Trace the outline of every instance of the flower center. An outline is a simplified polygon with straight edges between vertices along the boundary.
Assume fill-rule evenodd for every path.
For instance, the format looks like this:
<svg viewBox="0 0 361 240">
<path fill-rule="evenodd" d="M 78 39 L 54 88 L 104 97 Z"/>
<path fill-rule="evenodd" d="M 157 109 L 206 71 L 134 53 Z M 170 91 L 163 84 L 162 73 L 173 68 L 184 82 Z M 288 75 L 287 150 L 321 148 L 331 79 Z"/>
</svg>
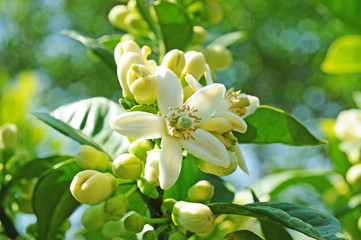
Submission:
<svg viewBox="0 0 361 240">
<path fill-rule="evenodd" d="M 247 110 L 246 107 L 250 106 L 250 102 L 246 94 L 242 93 L 240 92 L 242 91 L 237 91 L 235 92 L 233 88 L 232 88 L 228 90 L 225 97 L 230 104 L 229 110 L 238 115 L 241 116 L 245 115 Z"/>
<path fill-rule="evenodd" d="M 193 108 L 194 107 L 190 108 L 189 105 L 184 104 L 182 107 L 170 108 L 168 114 L 163 116 L 164 120 L 165 119 L 167 130 L 168 135 L 181 138 L 185 140 L 191 139 L 195 140 L 192 134 L 198 127 L 197 125 L 200 123 L 201 118 L 197 117 L 195 114 L 198 110 Z"/>
</svg>

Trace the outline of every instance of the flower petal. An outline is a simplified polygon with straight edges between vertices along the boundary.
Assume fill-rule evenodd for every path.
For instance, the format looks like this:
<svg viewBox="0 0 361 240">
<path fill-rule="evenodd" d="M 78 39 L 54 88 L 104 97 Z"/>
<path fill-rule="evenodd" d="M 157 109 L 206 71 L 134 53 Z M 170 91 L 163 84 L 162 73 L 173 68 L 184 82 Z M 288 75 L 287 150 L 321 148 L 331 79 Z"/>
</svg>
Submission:
<svg viewBox="0 0 361 240">
<path fill-rule="evenodd" d="M 159 180 L 161 188 L 165 190 L 169 189 L 177 180 L 179 176 L 181 170 L 182 160 L 183 159 L 182 154 L 182 148 L 177 139 L 173 137 L 163 136 L 161 144 L 161 149 L 159 167 Z"/>
<path fill-rule="evenodd" d="M 202 86 L 192 75 L 187 73 L 185 76 L 185 79 L 188 84 L 192 89 L 192 90 L 196 91 L 201 89 L 202 87 Z"/>
<path fill-rule="evenodd" d="M 202 88 L 193 94 L 186 102 L 190 107 L 199 110 L 193 114 L 196 115 L 196 116 L 202 118 L 201 123 L 204 122 L 212 116 L 218 107 L 224 95 L 226 90 L 223 84 L 215 83 L 217 84 L 212 84 Z"/>
<path fill-rule="evenodd" d="M 164 119 L 160 116 L 154 114 L 143 112 L 128 112 L 115 116 L 110 119 L 110 125 L 112 129 L 121 134 L 133 138 L 145 138 L 143 139 L 159 138 L 165 135 L 165 126 Z"/>
<path fill-rule="evenodd" d="M 155 74 L 158 82 L 157 89 L 157 97 L 159 109 L 162 115 L 166 115 L 169 111 L 169 107 L 175 108 L 176 107 L 181 107 L 183 103 L 183 95 L 182 86 L 180 81 L 178 77 L 170 70 L 164 67 L 158 67 Z"/>
<path fill-rule="evenodd" d="M 244 118 L 248 116 L 249 115 L 250 115 L 255 112 L 255 111 L 258 107 L 260 105 L 260 101 L 259 101 L 258 97 L 250 95 L 247 95 L 247 96 L 250 101 L 250 106 L 249 106 L 246 108 L 247 110 L 246 114 L 242 117 Z"/>
<path fill-rule="evenodd" d="M 235 129 L 234 130 L 239 132 L 244 133 L 247 131 L 247 125 L 243 118 L 235 114 L 230 111 L 217 111 L 214 116 L 215 117 L 221 117 L 225 118 L 230 121 L 233 125 Z"/>
<path fill-rule="evenodd" d="M 226 149 L 224 145 L 214 136 L 208 132 L 202 129 L 198 128 L 192 135 L 195 139 L 183 140 L 179 140 L 182 147 L 195 156 L 199 158 L 204 161 L 223 167 L 228 167 L 230 163 L 230 160 Z"/>
<path fill-rule="evenodd" d="M 236 144 L 235 149 L 235 154 L 238 160 L 238 164 L 241 169 L 246 173 L 249 174 L 249 172 L 245 161 L 243 155 L 239 146 L 239 144 Z"/>
<path fill-rule="evenodd" d="M 206 68 L 205 77 L 207 85 L 209 85 L 213 84 L 213 81 L 211 72 L 210 68 L 208 64 L 206 64 Z"/>
</svg>

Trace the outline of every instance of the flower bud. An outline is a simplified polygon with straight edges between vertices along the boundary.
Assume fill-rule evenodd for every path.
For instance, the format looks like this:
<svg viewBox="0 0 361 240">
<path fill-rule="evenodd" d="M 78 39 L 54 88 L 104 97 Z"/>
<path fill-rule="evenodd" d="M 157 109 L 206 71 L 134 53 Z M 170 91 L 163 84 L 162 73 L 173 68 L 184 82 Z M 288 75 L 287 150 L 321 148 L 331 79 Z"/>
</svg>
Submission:
<svg viewBox="0 0 361 240">
<path fill-rule="evenodd" d="M 75 160 L 78 165 L 83 169 L 90 169 L 97 170 L 102 172 L 105 171 L 109 163 L 109 159 L 107 155 L 104 153 L 88 145 L 83 145 L 78 148 L 78 152 L 75 156 Z"/>
<path fill-rule="evenodd" d="M 175 204 L 173 208 L 172 215 L 172 220 L 176 226 L 181 226 L 192 232 L 201 234 L 209 232 L 211 229 L 215 220 L 215 216 L 209 207 L 203 204 L 199 203 L 192 203 L 180 201 Z"/>
<path fill-rule="evenodd" d="M 141 49 L 140 48 L 137 43 L 132 40 L 126 40 L 126 41 L 118 43 L 114 50 L 114 54 L 115 62 L 118 64 L 120 57 L 127 53 L 132 52 L 137 54 L 142 55 Z"/>
<path fill-rule="evenodd" d="M 117 5 L 112 8 L 108 15 L 108 19 L 111 24 L 116 27 L 120 29 L 126 29 L 126 26 L 124 22 L 125 18 L 128 14 L 129 12 L 128 8 L 124 5 Z"/>
<path fill-rule="evenodd" d="M 93 170 L 84 170 L 75 175 L 71 184 L 70 187 L 71 192 L 75 199 L 81 203 L 86 204 L 95 204 L 105 200 L 115 193 L 117 185 L 117 180 L 110 174 L 106 174 Z"/>
<path fill-rule="evenodd" d="M 200 129 L 201 128 L 209 132 L 213 132 L 221 134 L 228 132 L 230 132 L 234 127 L 232 123 L 227 119 L 223 117 L 211 117 L 205 122 L 200 125 Z"/>
<path fill-rule="evenodd" d="M 207 1 L 205 8 L 205 11 L 207 16 L 207 20 L 212 24 L 218 23 L 218 22 L 222 20 L 223 16 L 223 12 L 222 8 L 221 8 L 219 3 L 214 1 Z"/>
<path fill-rule="evenodd" d="M 183 51 L 177 50 L 179 49 L 175 49 L 170 51 L 164 56 L 161 66 L 162 66 L 166 67 L 172 71 L 173 71 L 179 78 L 185 65 L 185 57 Z"/>
<path fill-rule="evenodd" d="M 188 239 L 185 234 L 184 234 L 180 232 L 175 232 L 171 234 L 170 233 L 168 240 L 186 240 Z"/>
<path fill-rule="evenodd" d="M 141 65 L 132 65 L 132 66 L 128 73 L 127 78 L 127 82 L 130 89 L 136 100 L 140 104 L 150 104 L 154 103 L 157 97 L 157 81 L 154 75 L 151 75 L 151 73 L 145 66 Z"/>
<path fill-rule="evenodd" d="M 146 23 L 139 14 L 130 12 L 132 13 L 127 14 L 127 15 L 124 20 L 125 25 L 127 29 L 131 32 L 136 34 L 140 34 L 145 33 L 143 32 L 147 30 L 147 25 Z"/>
<path fill-rule="evenodd" d="M 122 221 L 107 221 L 102 228 L 101 233 L 102 231 L 103 236 L 107 239 L 112 239 L 116 237 L 121 234 L 124 228 L 124 225 Z"/>
<path fill-rule="evenodd" d="M 338 115 L 334 129 L 336 135 L 338 139 L 342 140 L 353 141 L 360 141 L 361 139 L 361 109 L 351 109 L 349 110 L 343 111 Z"/>
<path fill-rule="evenodd" d="M 82 216 L 81 221 L 82 225 L 88 230 L 91 231 L 100 229 L 104 224 L 106 222 L 106 218 L 104 210 L 104 203 L 99 203 L 101 204 L 91 206 L 85 210 Z"/>
<path fill-rule="evenodd" d="M 201 26 L 194 26 L 193 29 L 193 35 L 192 42 L 194 45 L 201 44 L 205 42 L 207 33 L 205 29 Z"/>
<path fill-rule="evenodd" d="M 144 172 L 144 176 L 147 181 L 152 184 L 156 186 L 158 186 L 160 185 L 159 180 L 159 167 L 160 153 L 160 149 L 155 149 L 150 151 L 147 157 Z"/>
<path fill-rule="evenodd" d="M 191 74 L 195 79 L 199 80 L 203 75 L 206 70 L 206 61 L 204 56 L 201 52 L 191 51 L 189 51 L 184 54 L 185 59 L 185 66 L 182 73 L 182 77 L 186 75 L 186 73 Z"/>
<path fill-rule="evenodd" d="M 157 187 L 152 184 L 151 184 L 148 182 L 143 178 L 142 178 L 137 181 L 137 185 L 139 189 L 143 194 L 152 198 L 155 199 L 159 197 L 159 194 L 156 188 Z"/>
<path fill-rule="evenodd" d="M 142 240 L 158 240 L 158 233 L 157 235 L 156 231 L 152 230 L 148 230 L 150 231 L 145 232 L 142 237 Z"/>
<path fill-rule="evenodd" d="M 5 153 L 11 155 L 14 153 L 17 147 L 18 141 L 18 130 L 16 125 L 12 123 L 6 123 L 0 127 L 0 149 L 2 148 Z"/>
<path fill-rule="evenodd" d="M 145 224 L 143 216 L 135 212 L 134 212 L 125 219 L 124 222 L 125 229 L 129 231 L 134 233 L 138 233 L 142 231 L 144 227 L 144 223 Z"/>
<path fill-rule="evenodd" d="M 212 70 L 216 70 L 228 67 L 232 62 L 233 60 L 231 52 L 226 48 L 223 48 L 225 47 L 219 45 L 215 45 L 205 50 L 205 54 L 206 60 L 208 64 Z"/>
<path fill-rule="evenodd" d="M 120 220 L 123 217 L 127 210 L 129 203 L 128 205 L 128 200 L 126 196 L 124 194 L 120 194 L 106 200 L 104 207 L 104 210 L 106 214 L 111 220 L 116 221 Z"/>
<path fill-rule="evenodd" d="M 188 189 L 188 193 L 187 194 L 190 201 L 195 202 L 206 202 L 210 200 L 213 196 L 214 192 L 214 186 L 208 181 L 202 180 L 204 181 L 200 181 Z"/>
<path fill-rule="evenodd" d="M 126 179 L 136 179 L 139 177 L 142 170 L 142 163 L 137 157 L 132 154 L 123 154 L 119 156 L 113 161 L 112 167 L 113 173 L 116 177 Z"/>
<path fill-rule="evenodd" d="M 347 171 L 346 175 L 346 179 L 347 181 L 352 187 L 356 192 L 360 192 L 361 190 L 361 163 L 360 163 L 353 166 Z"/>
<path fill-rule="evenodd" d="M 227 151 L 230 158 L 230 165 L 226 168 L 216 165 L 210 163 L 205 161 L 200 160 L 198 164 L 199 167 L 203 172 L 213 174 L 219 176 L 226 176 L 232 173 L 237 169 L 238 161 L 237 157 L 231 152 Z"/>
<path fill-rule="evenodd" d="M 130 99 L 134 99 L 133 95 L 131 92 L 127 82 L 127 76 L 130 69 L 133 64 L 138 64 L 143 65 L 145 64 L 143 56 L 139 54 L 132 52 L 128 52 L 121 56 L 118 61 L 117 73 L 120 84 L 123 90 L 123 94 L 124 98 Z"/>
<path fill-rule="evenodd" d="M 183 90 L 183 97 L 184 101 L 185 101 L 195 93 L 195 90 L 190 86 L 188 85 L 184 87 Z"/>
<path fill-rule="evenodd" d="M 168 198 L 164 200 L 163 201 L 161 205 L 161 210 L 163 214 L 163 216 L 167 216 L 165 217 L 171 216 L 172 211 L 174 206 L 177 202 L 175 199 L 171 198 Z"/>
</svg>

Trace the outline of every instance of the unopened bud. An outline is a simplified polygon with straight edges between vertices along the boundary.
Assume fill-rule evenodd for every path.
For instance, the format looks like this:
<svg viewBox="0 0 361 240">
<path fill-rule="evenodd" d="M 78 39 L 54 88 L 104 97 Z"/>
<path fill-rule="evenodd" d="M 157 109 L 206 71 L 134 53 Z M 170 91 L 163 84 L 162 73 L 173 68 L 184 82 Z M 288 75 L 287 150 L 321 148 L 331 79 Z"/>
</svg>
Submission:
<svg viewBox="0 0 361 240">
<path fill-rule="evenodd" d="M 158 240 L 158 233 L 157 235 L 156 231 L 152 230 L 148 230 L 150 231 L 145 232 L 142 237 L 142 240 Z"/>
<path fill-rule="evenodd" d="M 231 152 L 228 151 L 228 153 L 230 160 L 230 164 L 227 168 L 212 164 L 208 162 L 200 160 L 198 164 L 199 167 L 203 172 L 208 173 L 219 176 L 226 176 L 232 173 L 237 169 L 238 161 L 237 157 Z"/>
<path fill-rule="evenodd" d="M 219 45 L 215 45 L 205 50 L 205 54 L 206 60 L 208 64 L 212 70 L 217 70 L 228 67 L 232 62 L 233 60 L 231 52 L 226 48 L 223 48 L 225 47 Z"/>
<path fill-rule="evenodd" d="M 156 186 L 158 186 L 160 185 L 159 180 L 159 167 L 160 153 L 160 149 L 155 149 L 150 151 L 146 159 L 146 163 L 144 171 L 144 176 L 147 181 L 152 184 Z"/>
<path fill-rule="evenodd" d="M 173 208 L 172 215 L 172 220 L 176 226 L 181 226 L 192 232 L 201 234 L 206 233 L 210 231 L 215 221 L 215 217 L 213 213 L 209 207 L 203 204 L 199 203 L 192 203 L 180 201 L 175 204 Z"/>
<path fill-rule="evenodd" d="M 114 54 L 115 62 L 118 64 L 120 57 L 127 53 L 132 52 L 137 54 L 142 55 L 142 52 L 140 48 L 137 43 L 132 40 L 127 40 L 119 43 L 117 45 L 114 50 Z"/>
<path fill-rule="evenodd" d="M 184 234 L 180 232 L 175 232 L 171 234 L 170 233 L 168 240 L 186 240 L 188 239 L 185 234 Z"/>
<path fill-rule="evenodd" d="M 171 216 L 172 211 L 174 206 L 177 202 L 175 199 L 171 198 L 168 198 L 164 200 L 163 201 L 161 205 L 161 210 L 163 214 L 163 216 L 167 216 L 165 217 Z"/>
<path fill-rule="evenodd" d="M 194 45 L 201 44 L 205 42 L 207 33 L 205 29 L 201 26 L 194 26 L 193 29 L 193 35 L 192 42 Z"/>
<path fill-rule="evenodd" d="M 120 220 L 123 217 L 127 210 L 129 203 L 128 205 L 128 200 L 126 196 L 122 194 L 118 194 L 120 195 L 117 195 L 108 199 L 107 200 L 105 203 L 104 210 L 107 215 L 111 220 L 116 221 Z"/>
<path fill-rule="evenodd" d="M 136 33 L 134 34 L 139 34 L 145 31 L 146 31 L 147 27 L 146 23 L 139 14 L 130 12 L 132 13 L 127 14 L 127 15 L 124 20 L 125 25 L 127 29 L 131 32 Z"/>
<path fill-rule="evenodd" d="M 112 239 L 116 237 L 121 234 L 124 228 L 124 225 L 122 221 L 107 221 L 102 228 L 101 233 L 102 231 L 103 236 L 107 239 Z"/>
<path fill-rule="evenodd" d="M 117 5 L 112 8 L 108 15 L 108 19 L 111 24 L 116 27 L 120 29 L 126 29 L 126 26 L 124 22 L 125 18 L 129 12 L 127 7 L 124 5 Z"/>
<path fill-rule="evenodd" d="M 190 188 L 189 187 L 188 192 L 187 194 L 190 201 L 195 202 L 200 202 L 200 203 L 209 201 L 213 196 L 214 192 L 214 186 L 208 181 L 203 180 L 198 182 Z"/>
<path fill-rule="evenodd" d="M 215 1 L 208 1 L 206 2 L 205 11 L 207 16 L 207 20 L 211 23 L 214 24 L 222 20 L 223 16 L 223 11 L 219 3 Z"/>
<path fill-rule="evenodd" d="M 159 197 L 159 194 L 157 190 L 155 185 L 151 184 L 146 180 L 142 178 L 137 181 L 137 185 L 139 189 L 143 194 L 152 198 L 155 199 Z"/>
<path fill-rule="evenodd" d="M 130 90 L 130 89 L 127 82 L 127 76 L 130 69 L 133 64 L 145 65 L 143 55 L 132 52 L 128 52 L 121 56 L 118 61 L 117 73 L 120 84 L 123 90 L 123 96 L 126 98 L 130 99 L 134 99 L 134 97 Z"/>
<path fill-rule="evenodd" d="M 354 165 L 347 171 L 346 175 L 346 179 L 348 183 L 353 187 L 351 188 L 357 192 L 360 192 L 361 190 L 361 163 Z"/>
<path fill-rule="evenodd" d="M 75 199 L 81 203 L 86 204 L 95 204 L 105 200 L 115 193 L 117 185 L 117 180 L 111 174 L 101 173 L 97 171 L 93 170 L 84 170 L 75 175 L 71 184 L 70 187 L 71 192 Z"/>
<path fill-rule="evenodd" d="M 15 151 L 17 147 L 18 141 L 18 130 L 16 125 L 11 123 L 6 123 L 0 127 L 0 148 L 2 148 L 5 153 L 10 154 L 12 155 Z"/>
<path fill-rule="evenodd" d="M 222 117 L 214 117 L 210 118 L 205 122 L 200 125 L 200 129 L 201 128 L 209 132 L 215 132 L 221 134 L 231 131 L 234 127 L 232 123 L 227 119 Z"/>
<path fill-rule="evenodd" d="M 164 56 L 161 66 L 162 66 L 166 67 L 171 70 L 172 70 L 179 78 L 185 65 L 185 57 L 183 51 L 177 50 L 179 49 L 175 49 L 170 51 Z"/>
<path fill-rule="evenodd" d="M 141 65 L 132 65 L 132 66 L 128 73 L 127 78 L 128 85 L 137 102 L 140 104 L 151 104 L 155 102 L 157 98 L 157 81 L 154 75 L 151 75 L 151 73 L 145 66 Z"/>
<path fill-rule="evenodd" d="M 75 155 L 75 160 L 78 165 L 83 169 L 90 169 L 97 170 L 103 172 L 105 171 L 109 163 L 109 159 L 107 155 L 91 146 L 87 145 L 83 145 L 78 148 L 79 153 Z"/>
<path fill-rule="evenodd" d="M 206 70 L 206 61 L 204 55 L 200 52 L 192 51 L 188 51 L 190 52 L 186 52 L 184 56 L 185 58 L 185 66 L 182 73 L 182 76 L 185 76 L 186 73 L 191 74 L 194 78 L 198 80 L 202 77 Z"/>
<path fill-rule="evenodd" d="M 137 157 L 132 154 L 123 154 L 119 156 L 113 161 L 112 168 L 113 172 L 116 177 L 126 179 L 136 179 L 139 177 L 142 170 L 142 162 Z"/>
<path fill-rule="evenodd" d="M 100 229 L 104 224 L 106 222 L 106 218 L 104 210 L 104 203 L 99 203 L 101 204 L 91 206 L 84 211 L 81 220 L 82 225 L 88 230 L 91 231 Z"/>
<path fill-rule="evenodd" d="M 138 233 L 142 231 L 144 227 L 144 223 L 145 224 L 143 216 L 135 212 L 128 216 L 124 221 L 124 223 L 125 229 L 129 231 L 134 233 Z"/>
</svg>

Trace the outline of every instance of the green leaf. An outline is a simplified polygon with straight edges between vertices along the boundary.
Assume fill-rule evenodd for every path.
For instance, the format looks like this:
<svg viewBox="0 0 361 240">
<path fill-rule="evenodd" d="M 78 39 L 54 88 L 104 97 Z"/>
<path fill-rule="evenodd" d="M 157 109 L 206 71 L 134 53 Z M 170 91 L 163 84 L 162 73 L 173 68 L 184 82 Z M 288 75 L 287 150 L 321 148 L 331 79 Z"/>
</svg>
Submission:
<svg viewBox="0 0 361 240">
<path fill-rule="evenodd" d="M 74 161 L 65 163 L 51 170 L 44 174 L 39 180 L 35 187 L 33 199 L 33 208 L 38 220 L 39 240 L 57 239 L 55 237 L 59 230 L 62 224 L 72 213 L 78 206 L 80 204 L 72 197 L 69 187 L 74 175 L 80 170 Z"/>
<path fill-rule="evenodd" d="M 208 45 L 208 47 L 210 47 L 218 45 L 225 47 L 225 48 L 235 44 L 243 41 L 247 38 L 247 34 L 241 31 L 236 31 L 238 32 L 231 32 L 223 35 L 214 40 L 213 42 Z"/>
<path fill-rule="evenodd" d="M 332 74 L 341 74 L 356 73 L 361 72 L 361 35 L 347 35 L 349 36 L 344 36 L 337 39 L 333 42 L 329 48 L 326 56 L 324 61 L 321 66 L 321 68 L 325 73 Z"/>
<path fill-rule="evenodd" d="M 105 62 L 112 70 L 116 71 L 116 64 L 114 59 L 113 54 L 109 49 L 104 47 L 101 42 L 100 42 L 96 39 L 86 37 L 77 32 L 73 30 L 63 30 L 62 33 L 82 43 L 86 48 Z"/>
<path fill-rule="evenodd" d="M 229 240 L 263 240 L 263 239 L 259 237 L 259 236 L 252 232 L 247 230 L 241 230 L 239 231 L 233 232 L 226 235 L 225 238 Z"/>
<path fill-rule="evenodd" d="M 154 6 L 158 19 L 167 52 L 173 49 L 178 49 L 183 50 L 191 40 L 193 35 L 193 24 L 186 11 L 178 5 L 170 2 L 165 1 L 161 1 L 160 3 Z"/>
<path fill-rule="evenodd" d="M 341 229 L 337 219 L 327 214 L 323 213 L 298 205 L 290 203 L 262 202 L 258 203 L 254 203 L 245 205 L 240 205 L 224 203 L 216 203 L 208 205 L 215 214 L 235 214 L 253 217 L 263 220 L 266 220 L 300 232 L 308 236 L 321 240 L 336 240 L 347 239 L 341 231 Z"/>
<path fill-rule="evenodd" d="M 286 240 L 291 240 L 293 239 L 291 235 L 289 234 L 285 228 L 278 224 L 268 221 L 260 220 L 262 232 L 263 232 L 263 236 L 268 240 L 281 240 L 279 239 Z"/>
<path fill-rule="evenodd" d="M 62 106 L 53 111 L 51 115 L 44 113 L 34 113 L 35 116 L 62 133 L 80 143 L 92 146 L 106 153 L 113 158 L 127 150 L 129 141 L 126 138 L 115 132 L 110 127 L 109 122 L 110 118 L 123 112 L 124 110 L 121 106 L 105 98 L 98 97 L 79 101 L 77 102 Z"/>
<path fill-rule="evenodd" d="M 314 145 L 323 144 L 326 142 L 318 139 L 309 132 L 305 126 L 304 126 L 289 114 L 279 109 L 263 105 L 258 107 L 254 113 L 245 118 L 248 128 L 247 132 L 243 134 L 238 133 L 234 133 L 237 138 L 239 143 L 280 143 L 297 146 L 308 145 Z"/>
<path fill-rule="evenodd" d="M 113 52 L 117 44 L 119 43 L 122 36 L 122 34 L 113 34 L 109 35 L 105 35 L 98 38 L 97 41 L 103 45 L 103 46 L 107 48 Z"/>
</svg>

